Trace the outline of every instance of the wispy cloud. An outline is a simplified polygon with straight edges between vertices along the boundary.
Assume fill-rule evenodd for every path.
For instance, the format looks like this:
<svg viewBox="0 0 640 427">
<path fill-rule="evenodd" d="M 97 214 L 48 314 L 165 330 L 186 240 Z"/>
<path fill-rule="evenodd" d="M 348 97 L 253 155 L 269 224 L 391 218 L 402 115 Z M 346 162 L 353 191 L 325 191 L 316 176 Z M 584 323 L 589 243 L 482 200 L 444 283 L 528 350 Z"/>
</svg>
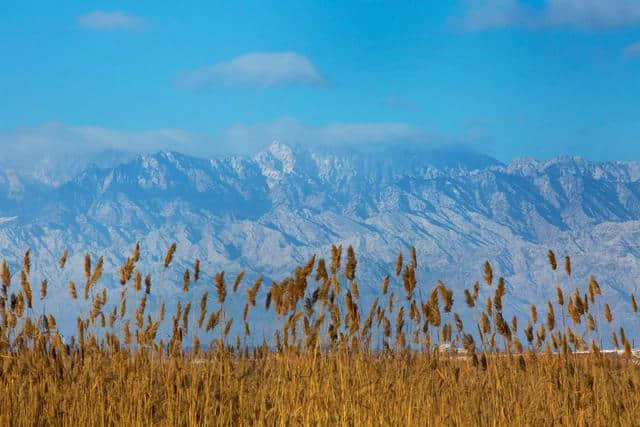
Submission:
<svg viewBox="0 0 640 427">
<path fill-rule="evenodd" d="M 71 127 L 60 123 L 47 123 L 37 127 L 21 128 L 10 131 L 0 132 L 0 168 L 18 169 L 28 174 L 40 175 L 44 173 L 68 177 L 91 162 L 106 164 L 112 159 L 121 161 L 129 155 L 165 150 L 173 150 L 196 154 L 205 154 L 206 145 L 195 136 L 185 131 L 173 129 L 164 129 L 141 131 L 126 131 L 94 126 Z"/>
<path fill-rule="evenodd" d="M 255 150 L 272 140 L 276 140 L 287 143 L 311 146 L 349 146 L 382 145 L 401 143 L 430 144 L 441 144 L 447 142 L 444 138 L 429 132 L 421 127 L 406 123 L 396 122 L 351 123 L 339 122 L 330 123 L 322 126 L 309 126 L 293 118 L 282 118 L 269 123 L 253 124 L 237 124 L 229 128 L 224 134 L 221 142 L 223 147 L 245 147 L 245 149 Z"/>
<path fill-rule="evenodd" d="M 544 0 L 542 6 L 536 7 L 521 0 L 468 0 L 463 22 L 464 27 L 470 30 L 478 30 L 513 27 L 534 29 L 556 27 L 570 27 L 586 29 L 604 29 L 629 26 L 640 24 L 640 1 L 636 0 Z"/>
<path fill-rule="evenodd" d="M 399 122 L 358 123 L 336 122 L 320 126 L 309 126 L 296 119 L 285 117 L 267 123 L 247 124 L 238 123 L 224 130 L 217 136 L 203 136 L 179 129 L 157 129 L 136 131 L 122 130 L 96 126 L 68 126 L 61 123 L 46 123 L 40 126 L 0 132 L 0 167 L 57 164 L 66 159 L 72 159 L 79 162 L 88 159 L 92 161 L 104 153 L 138 154 L 166 150 L 172 150 L 200 156 L 207 156 L 219 154 L 251 154 L 275 140 L 287 143 L 311 146 L 355 146 L 360 145 L 406 143 L 434 144 L 444 142 L 444 138 L 437 136 L 418 126 Z"/>
<path fill-rule="evenodd" d="M 302 55 L 292 52 L 257 52 L 241 55 L 227 61 L 189 71 L 178 76 L 178 84 L 183 87 L 193 89 L 215 86 L 239 86 L 264 88 L 269 87 L 287 85 L 321 85 L 325 83 L 325 78 L 309 59 Z"/>
<path fill-rule="evenodd" d="M 37 127 L 22 128 L 0 132 L 0 169 L 10 169 L 19 170 L 25 174 L 48 180 L 55 178 L 58 184 L 78 173 L 90 163 L 108 166 L 119 163 L 138 154 L 169 150 L 203 157 L 231 154 L 251 155 L 276 140 L 284 143 L 316 147 L 320 146 L 357 147 L 365 148 L 398 144 L 410 144 L 428 146 L 433 148 L 464 141 L 434 134 L 419 126 L 400 122 L 383 122 L 359 123 L 335 122 L 320 126 L 310 126 L 296 119 L 284 117 L 270 122 L 254 124 L 238 124 L 231 126 L 216 136 L 203 136 L 179 129 L 162 129 L 134 131 L 114 129 L 96 126 L 68 126 L 61 123 L 47 123 Z"/>
<path fill-rule="evenodd" d="M 5 155 L 7 151 L 17 155 L 24 154 L 31 155 L 38 151 L 52 153 L 57 151 L 71 153 L 89 150 L 146 151 L 167 148 L 172 146 L 178 148 L 191 148 L 194 144 L 193 137 L 185 131 L 176 129 L 164 129 L 137 131 L 118 130 L 96 126 L 67 126 L 60 123 L 52 122 L 36 127 L 22 128 L 8 132 L 0 132 L 0 141 Z"/>
<path fill-rule="evenodd" d="M 97 10 L 82 15 L 77 18 L 77 22 L 80 27 L 85 29 L 102 31 L 125 30 L 144 30 L 148 25 L 146 21 L 137 17 L 126 13 L 122 11 L 103 11 Z"/>
<path fill-rule="evenodd" d="M 628 45 L 624 48 L 622 53 L 623 57 L 628 58 L 640 58 L 640 41 L 638 41 Z"/>
</svg>

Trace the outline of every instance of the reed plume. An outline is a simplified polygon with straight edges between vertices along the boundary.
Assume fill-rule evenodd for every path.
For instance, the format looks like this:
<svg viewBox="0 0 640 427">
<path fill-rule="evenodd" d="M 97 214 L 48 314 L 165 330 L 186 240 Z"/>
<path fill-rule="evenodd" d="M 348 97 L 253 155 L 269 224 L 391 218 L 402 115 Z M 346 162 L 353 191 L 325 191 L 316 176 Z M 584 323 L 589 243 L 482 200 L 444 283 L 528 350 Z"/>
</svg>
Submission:
<svg viewBox="0 0 640 427">
<path fill-rule="evenodd" d="M 134 290 L 135 292 L 139 292 L 141 290 L 142 284 L 142 278 L 141 274 L 137 268 L 134 271 Z"/>
<path fill-rule="evenodd" d="M 41 281 L 40 290 L 40 296 L 41 300 L 45 298 L 46 298 L 47 293 L 48 283 L 47 279 L 45 279 Z"/>
<path fill-rule="evenodd" d="M 97 284 L 101 278 L 103 273 L 104 263 L 104 261 L 103 256 L 100 256 L 92 273 L 90 276 L 89 281 L 90 281 L 92 285 Z"/>
<path fill-rule="evenodd" d="M 317 281 L 324 281 L 328 280 L 328 273 L 327 273 L 325 260 L 322 257 L 318 262 L 316 270 L 316 274 L 315 279 Z"/>
<path fill-rule="evenodd" d="M 200 275 L 200 260 L 197 258 L 195 258 L 194 265 L 194 282 L 198 282 Z"/>
<path fill-rule="evenodd" d="M 227 337 L 231 329 L 231 327 L 233 323 L 233 318 L 229 318 L 231 319 L 228 319 L 224 326 L 223 331 L 222 333 L 225 338 Z"/>
<path fill-rule="evenodd" d="M 615 348 L 615 349 L 619 349 L 619 342 L 616 334 L 615 331 L 612 331 L 611 334 L 611 339 L 613 344 Z"/>
<path fill-rule="evenodd" d="M 383 281 L 382 288 L 382 295 L 386 295 L 388 291 L 388 289 L 390 282 L 390 278 L 387 274 L 384 279 Z"/>
<path fill-rule="evenodd" d="M 345 269 L 345 276 L 348 280 L 352 281 L 355 279 L 355 275 L 357 263 L 355 252 L 352 246 L 350 245 L 347 250 L 347 261 Z"/>
<path fill-rule="evenodd" d="M 493 271 L 491 265 L 487 260 L 484 265 L 483 273 L 483 277 L 486 284 L 490 286 L 492 285 L 493 281 Z"/>
<path fill-rule="evenodd" d="M 413 298 L 413 293 L 417 283 L 414 266 L 409 265 L 405 267 L 403 274 L 403 284 L 406 294 L 407 301 Z"/>
<path fill-rule="evenodd" d="M 241 271 L 236 277 L 236 278 L 233 284 L 232 289 L 234 293 L 236 292 L 244 277 L 244 271 Z"/>
<path fill-rule="evenodd" d="M 165 256 L 163 264 L 164 268 L 168 268 L 171 263 L 173 259 L 173 257 L 177 248 L 177 245 L 174 241 L 168 249 Z"/>
<path fill-rule="evenodd" d="M 532 323 L 535 324 L 536 324 L 538 319 L 537 308 L 533 303 L 530 308 L 531 318 Z"/>
<path fill-rule="evenodd" d="M 86 279 L 89 280 L 91 276 L 91 257 L 89 253 L 86 253 L 84 259 L 84 274 Z"/>
<path fill-rule="evenodd" d="M 255 307 L 256 305 L 256 296 L 261 285 L 263 280 L 262 276 L 256 280 L 251 288 L 247 288 L 246 290 L 246 294 L 248 299 L 251 306 Z"/>
<path fill-rule="evenodd" d="M 68 287 L 70 294 L 71 298 L 75 300 L 76 298 L 77 300 L 77 292 L 76 287 L 73 281 L 69 281 L 68 283 Z"/>
<path fill-rule="evenodd" d="M 2 266 L 2 274 L 1 272 L 2 280 L 2 293 L 6 298 L 7 291 L 10 286 L 11 282 L 11 275 L 9 267 L 6 261 L 3 261 Z"/>
<path fill-rule="evenodd" d="M 525 336 L 530 345 L 533 341 L 533 327 L 531 323 L 530 323 L 525 327 L 524 332 Z"/>
<path fill-rule="evenodd" d="M 218 302 L 222 304 L 225 301 L 227 293 L 226 289 L 226 285 L 224 281 L 224 278 L 225 272 L 224 271 L 216 273 L 214 280 L 216 290 L 218 298 Z"/>
<path fill-rule="evenodd" d="M 588 281 L 589 285 L 589 287 L 593 287 L 593 291 L 595 295 L 601 295 L 601 289 L 597 280 L 592 276 L 590 276 Z"/>
<path fill-rule="evenodd" d="M 69 250 L 65 249 L 62 255 L 59 260 L 59 265 L 60 269 L 64 269 L 68 258 L 68 251 Z"/>
<path fill-rule="evenodd" d="M 610 323 L 612 322 L 613 318 L 609 305 L 610 304 L 605 303 L 604 308 L 604 315 L 607 322 Z"/>
<path fill-rule="evenodd" d="M 557 304 L 561 306 L 564 306 L 564 295 L 562 289 L 558 286 L 556 287 L 557 299 Z"/>
<path fill-rule="evenodd" d="M 591 314 L 589 313 L 587 316 L 587 330 L 591 332 L 595 331 L 596 327 L 595 320 Z"/>
<path fill-rule="evenodd" d="M 24 254 L 23 257 L 23 270 L 26 275 L 30 275 L 31 266 L 30 249 L 27 249 Z"/>
<path fill-rule="evenodd" d="M 28 274 L 25 270 L 21 270 L 21 283 L 22 289 L 26 298 L 27 306 L 30 310 L 32 307 L 32 289 L 30 283 L 28 279 Z"/>
<path fill-rule="evenodd" d="M 553 307 L 551 303 L 552 302 L 548 302 L 547 321 L 547 329 L 551 332 L 554 330 L 555 326 L 555 315 Z"/>
<path fill-rule="evenodd" d="M 136 242 L 134 246 L 133 254 L 132 255 L 132 259 L 134 263 L 138 263 L 140 258 L 140 246 L 139 242 Z"/>
<path fill-rule="evenodd" d="M 411 251 L 411 265 L 414 270 L 417 269 L 418 266 L 417 261 L 417 252 L 415 246 L 412 246 Z"/>
<path fill-rule="evenodd" d="M 113 328 L 117 318 L 117 306 L 114 306 L 109 315 L 109 319 L 108 323 L 110 328 Z"/>
<path fill-rule="evenodd" d="M 557 270 L 557 262 L 555 254 L 550 248 L 547 253 L 548 261 L 549 264 L 552 270 L 555 271 Z"/>
<path fill-rule="evenodd" d="M 473 308 L 475 305 L 475 301 L 468 289 L 465 289 L 464 292 L 465 297 L 465 301 L 467 305 L 469 308 Z"/>
<path fill-rule="evenodd" d="M 331 250 L 331 266 L 330 270 L 332 275 L 335 275 L 340 268 L 341 258 L 342 246 L 340 246 L 332 245 Z"/>
<path fill-rule="evenodd" d="M 119 314 L 121 319 L 124 319 L 126 311 L 127 301 L 127 295 L 126 288 L 122 290 L 120 303 Z"/>
<path fill-rule="evenodd" d="M 150 294 L 151 290 L 152 282 L 150 273 L 148 273 L 145 277 L 145 292 L 147 295 Z"/>
<path fill-rule="evenodd" d="M 183 292 L 187 292 L 189 291 L 190 279 L 190 273 L 188 269 L 184 271 L 183 278 L 183 283 L 182 290 Z"/>
</svg>

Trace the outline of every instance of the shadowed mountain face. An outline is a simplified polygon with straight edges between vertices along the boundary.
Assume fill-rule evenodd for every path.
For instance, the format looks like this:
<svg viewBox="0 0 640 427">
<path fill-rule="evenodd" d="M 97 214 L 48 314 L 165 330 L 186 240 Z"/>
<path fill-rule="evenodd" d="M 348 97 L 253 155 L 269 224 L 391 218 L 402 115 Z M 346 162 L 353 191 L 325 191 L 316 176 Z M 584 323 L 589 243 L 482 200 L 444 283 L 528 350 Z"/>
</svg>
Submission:
<svg viewBox="0 0 640 427">
<path fill-rule="evenodd" d="M 0 256 L 8 260 L 17 272 L 23 250 L 32 248 L 35 272 L 50 279 L 51 307 L 66 305 L 66 280 L 75 276 L 81 281 L 82 257 L 86 251 L 105 256 L 105 270 L 116 272 L 136 240 L 141 242 L 144 269 L 158 273 L 165 250 L 174 240 L 179 244 L 175 263 L 184 271 L 197 255 L 209 276 L 220 269 L 279 280 L 314 253 L 326 257 L 331 243 L 353 245 L 358 257 L 358 277 L 364 301 L 377 290 L 382 278 L 392 271 L 396 254 L 416 245 L 419 262 L 418 276 L 424 295 L 438 278 L 454 289 L 460 303 L 463 289 L 479 278 L 483 261 L 491 259 L 497 274 L 505 277 L 512 311 L 527 311 L 529 303 L 543 304 L 554 295 L 556 281 L 565 280 L 560 273 L 552 273 L 545 262 L 548 248 L 573 257 L 572 286 L 582 285 L 590 273 L 600 279 L 604 297 L 620 312 L 620 320 L 630 317 L 627 300 L 640 276 L 640 163 L 597 163 L 575 158 L 559 158 L 545 162 L 523 159 L 504 165 L 492 159 L 463 150 L 426 150 L 398 147 L 365 152 L 348 149 L 307 149 L 275 143 L 251 158 L 238 157 L 201 159 L 170 152 L 141 156 L 109 168 L 90 167 L 56 188 L 9 171 L 0 171 Z M 177 295 L 181 286 L 179 276 L 162 276 L 154 289 L 166 298 Z M 57 271 L 56 261 L 65 248 L 76 255 L 69 260 L 73 268 L 64 274 Z M 106 279 L 104 285 L 117 293 L 116 281 Z M 620 323 L 637 332 L 637 325 Z"/>
</svg>

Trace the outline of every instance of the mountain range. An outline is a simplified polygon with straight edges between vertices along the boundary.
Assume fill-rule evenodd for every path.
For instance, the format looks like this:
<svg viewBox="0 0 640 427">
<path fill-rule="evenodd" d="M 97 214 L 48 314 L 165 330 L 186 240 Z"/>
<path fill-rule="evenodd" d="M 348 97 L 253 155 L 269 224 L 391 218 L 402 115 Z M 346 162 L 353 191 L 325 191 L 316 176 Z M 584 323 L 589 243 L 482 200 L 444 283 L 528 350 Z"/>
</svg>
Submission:
<svg viewBox="0 0 640 427">
<path fill-rule="evenodd" d="M 104 256 L 106 271 L 116 272 L 137 240 L 141 245 L 141 267 L 153 274 L 155 294 L 166 299 L 180 298 L 181 273 L 165 271 L 160 265 L 170 243 L 177 242 L 176 271 L 192 268 L 194 258 L 199 257 L 206 276 L 192 292 L 211 285 L 210 276 L 223 269 L 230 277 L 244 270 L 249 280 L 262 274 L 267 281 L 282 279 L 312 255 L 328 257 L 331 244 L 353 245 L 358 259 L 358 280 L 364 302 L 376 293 L 384 276 L 393 272 L 396 256 L 415 245 L 418 256 L 418 284 L 424 294 L 440 279 L 453 289 L 459 304 L 463 305 L 463 290 L 482 277 L 482 264 L 489 259 L 497 276 L 503 276 L 507 283 L 509 311 L 527 313 L 532 302 L 541 306 L 554 297 L 556 284 L 585 290 L 587 277 L 595 275 L 620 324 L 636 334 L 640 329 L 629 308 L 629 293 L 636 292 L 640 269 L 640 162 L 595 162 L 573 157 L 561 157 L 545 161 L 519 159 L 507 164 L 462 148 L 428 149 L 401 145 L 368 149 L 291 146 L 275 142 L 251 157 L 235 156 L 203 159 L 170 151 L 122 158 L 121 162 L 110 152 L 108 166 L 87 165 L 71 178 L 53 179 L 49 173 L 25 174 L 6 168 L 0 170 L 0 258 L 6 259 L 14 272 L 19 270 L 24 249 L 31 248 L 34 274 L 51 282 L 47 310 L 58 311 L 62 320 L 72 324 L 65 281 L 75 277 L 81 282 L 84 253 Z M 570 254 L 574 271 L 570 278 L 549 268 L 546 254 L 552 248 L 560 258 Z M 119 285 L 114 275 L 102 279 L 110 294 L 119 295 Z M 56 262 L 65 249 L 70 251 L 69 267 L 61 273 Z"/>
</svg>

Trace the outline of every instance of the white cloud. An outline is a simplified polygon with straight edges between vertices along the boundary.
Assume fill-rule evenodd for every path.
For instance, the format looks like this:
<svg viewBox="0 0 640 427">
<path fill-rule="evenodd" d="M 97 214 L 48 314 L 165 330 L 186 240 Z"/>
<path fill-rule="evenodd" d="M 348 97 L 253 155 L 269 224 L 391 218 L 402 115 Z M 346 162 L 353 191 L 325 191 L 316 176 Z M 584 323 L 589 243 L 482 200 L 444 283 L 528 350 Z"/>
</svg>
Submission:
<svg viewBox="0 0 640 427">
<path fill-rule="evenodd" d="M 173 147 L 177 149 L 184 148 L 192 148 L 196 145 L 193 136 L 182 130 L 170 129 L 165 129 L 142 131 L 124 131 L 95 126 L 81 126 L 73 127 L 58 123 L 46 123 L 38 127 L 24 128 L 0 133 L 0 144 L 3 148 L 2 152 L 3 156 L 16 155 L 32 155 L 38 152 L 65 152 L 65 155 L 80 152 L 102 150 L 127 151 L 138 151 L 142 152 Z"/>
<path fill-rule="evenodd" d="M 636 0 L 544 0 L 543 5 L 539 7 L 534 7 L 520 0 L 468 0 L 466 13 L 463 20 L 464 26 L 470 30 L 513 27 L 534 29 L 566 26 L 585 29 L 603 29 L 629 26 L 640 24 L 640 1 Z"/>
<path fill-rule="evenodd" d="M 628 58 L 640 58 L 640 41 L 637 41 L 626 46 L 623 50 L 623 57 Z"/>
<path fill-rule="evenodd" d="M 252 125 L 237 124 L 229 128 L 222 137 L 222 145 L 231 151 L 237 151 L 242 147 L 246 150 L 256 150 L 270 141 L 275 140 L 286 143 L 313 146 L 346 146 L 383 145 L 399 143 L 434 144 L 441 144 L 445 142 L 445 138 L 430 133 L 420 127 L 405 123 L 389 122 L 367 123 L 353 123 L 335 122 L 320 126 L 308 126 L 293 118 L 282 118 L 272 122 Z"/>
<path fill-rule="evenodd" d="M 82 15 L 77 18 L 77 22 L 79 26 L 86 29 L 103 31 L 122 30 L 142 30 L 147 27 L 147 23 L 143 19 L 133 16 L 121 11 L 101 11 L 93 11 Z"/>
<path fill-rule="evenodd" d="M 190 151 L 198 147 L 195 137 L 191 134 L 185 131 L 177 129 L 165 129 L 141 131 L 122 131 L 102 127 L 90 126 L 79 127 L 69 128 L 70 132 L 74 133 L 77 137 L 76 141 L 83 144 L 92 144 L 107 149 L 126 151 L 133 151 L 144 152 L 157 150 L 161 149 L 186 150 Z"/>
<path fill-rule="evenodd" d="M 221 85 L 225 86 L 268 87 L 284 85 L 322 85 L 326 80 L 308 58 L 293 52 L 255 52 L 238 56 L 228 61 L 218 63 L 214 65 L 189 71 L 178 76 L 178 85 L 191 89 Z"/>
<path fill-rule="evenodd" d="M 69 157 L 81 158 L 105 152 L 120 153 L 147 153 L 162 150 L 171 150 L 201 156 L 229 153 L 250 154 L 275 140 L 287 143 L 312 146 L 323 145 L 350 145 L 406 143 L 433 143 L 445 139 L 428 132 L 423 128 L 411 124 L 398 122 L 357 123 L 335 122 L 320 126 L 309 126 L 294 118 L 284 117 L 271 122 L 252 124 L 237 123 L 224 130 L 218 137 L 197 135 L 180 129 L 164 129 L 133 131 L 120 130 L 96 126 L 69 126 L 59 123 L 46 123 L 37 127 L 21 128 L 10 131 L 0 132 L 0 164 L 9 162 L 24 163 L 39 161 L 44 158 Z"/>
<path fill-rule="evenodd" d="M 47 175 L 65 178 L 69 178 L 87 165 L 92 162 L 105 166 L 125 159 L 136 154 L 165 150 L 173 150 L 196 154 L 204 153 L 202 143 L 195 136 L 180 130 L 167 129 L 143 131 L 124 131 L 92 126 L 71 127 L 56 123 L 48 123 L 34 128 L 22 128 L 7 132 L 0 132 L 0 167 L 20 170 L 24 173 L 39 176 Z"/>
<path fill-rule="evenodd" d="M 90 163 L 107 166 L 119 163 L 139 154 L 168 150 L 204 157 L 222 154 L 252 154 L 275 140 L 285 143 L 309 146 L 358 146 L 363 147 L 394 144 L 418 144 L 434 146 L 441 146 L 454 141 L 429 133 L 423 128 L 405 123 L 384 122 L 380 123 L 353 123 L 335 122 L 320 126 L 310 126 L 292 118 L 282 118 L 272 122 L 255 124 L 235 124 L 224 131 L 217 137 L 205 137 L 177 129 L 166 129 L 135 131 L 127 131 L 95 126 L 68 126 L 58 123 L 47 123 L 38 127 L 22 128 L 6 132 L 0 132 L 0 168 L 20 170 L 25 174 L 49 181 L 55 177 L 54 185 L 72 177 Z"/>
</svg>

